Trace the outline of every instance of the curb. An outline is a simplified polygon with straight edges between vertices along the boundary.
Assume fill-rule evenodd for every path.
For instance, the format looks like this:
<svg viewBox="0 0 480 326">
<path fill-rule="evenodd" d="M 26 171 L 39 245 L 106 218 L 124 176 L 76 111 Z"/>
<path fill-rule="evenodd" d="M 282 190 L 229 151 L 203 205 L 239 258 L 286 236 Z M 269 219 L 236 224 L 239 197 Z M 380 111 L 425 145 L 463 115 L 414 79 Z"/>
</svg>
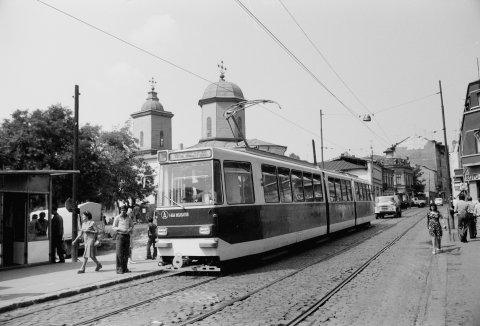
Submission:
<svg viewBox="0 0 480 326">
<path fill-rule="evenodd" d="M 54 300 L 57 299 L 64 298 L 91 291 L 131 281 L 156 275 L 165 273 L 165 270 L 158 270 L 156 271 L 148 272 L 137 275 L 134 275 L 116 280 L 105 282 L 99 284 L 87 286 L 71 290 L 59 291 L 59 293 L 47 295 L 48 296 L 40 297 L 35 299 L 27 300 L 1 307 L 0 308 L 0 313 L 4 313 L 15 309 L 27 307 L 32 305 Z"/>
</svg>

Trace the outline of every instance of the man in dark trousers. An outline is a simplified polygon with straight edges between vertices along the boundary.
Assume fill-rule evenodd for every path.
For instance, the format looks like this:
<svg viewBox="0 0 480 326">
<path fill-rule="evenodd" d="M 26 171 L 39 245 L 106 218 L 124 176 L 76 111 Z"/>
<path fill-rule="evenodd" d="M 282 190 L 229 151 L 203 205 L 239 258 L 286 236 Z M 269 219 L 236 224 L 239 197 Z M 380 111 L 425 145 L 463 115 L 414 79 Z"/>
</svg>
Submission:
<svg viewBox="0 0 480 326">
<path fill-rule="evenodd" d="M 130 233 L 133 229 L 133 222 L 131 218 L 127 215 L 127 206 L 122 206 L 120 211 L 120 215 L 116 216 L 114 220 L 112 229 L 117 233 L 116 242 L 116 268 L 117 274 L 121 274 L 130 272 L 127 267 L 128 259 L 129 255 L 130 241 Z"/>
<path fill-rule="evenodd" d="M 53 248 L 52 252 L 54 256 L 55 254 L 55 250 L 59 258 L 59 263 L 65 263 L 65 253 L 63 249 L 63 233 L 64 235 L 63 221 L 62 217 L 57 213 L 57 207 L 53 207 L 52 210 L 53 215 L 52 220 L 52 240 Z M 55 256 L 52 258 L 55 259 Z"/>
</svg>

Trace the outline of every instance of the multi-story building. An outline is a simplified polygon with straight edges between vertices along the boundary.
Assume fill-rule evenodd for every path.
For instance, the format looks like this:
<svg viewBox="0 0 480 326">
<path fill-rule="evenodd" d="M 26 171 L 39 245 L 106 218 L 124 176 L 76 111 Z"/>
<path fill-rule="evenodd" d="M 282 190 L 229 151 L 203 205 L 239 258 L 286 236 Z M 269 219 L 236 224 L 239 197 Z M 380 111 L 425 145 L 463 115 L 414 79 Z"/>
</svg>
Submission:
<svg viewBox="0 0 480 326">
<path fill-rule="evenodd" d="M 393 189 L 385 193 L 388 195 L 395 194 L 402 195 L 404 201 L 409 202 L 414 197 L 413 190 L 413 169 L 408 159 L 399 158 L 394 155 L 395 151 L 395 146 L 393 146 L 384 151 L 387 156 L 375 156 L 374 159 L 381 163 L 384 167 L 388 169 L 393 170 Z"/>
<path fill-rule="evenodd" d="M 419 136 L 410 136 L 393 146 L 394 156 L 405 158 L 414 166 L 419 166 L 423 174 L 423 180 L 430 197 L 440 197 L 444 198 L 448 189 L 449 184 L 447 166 L 447 157 L 445 147 L 442 143 Z"/>
<path fill-rule="evenodd" d="M 472 82 L 468 84 L 466 98 L 461 123 L 459 143 L 458 149 L 460 168 L 463 169 L 463 181 L 469 185 L 466 188 L 469 195 L 476 199 L 478 199 L 480 195 L 480 80 Z"/>
</svg>

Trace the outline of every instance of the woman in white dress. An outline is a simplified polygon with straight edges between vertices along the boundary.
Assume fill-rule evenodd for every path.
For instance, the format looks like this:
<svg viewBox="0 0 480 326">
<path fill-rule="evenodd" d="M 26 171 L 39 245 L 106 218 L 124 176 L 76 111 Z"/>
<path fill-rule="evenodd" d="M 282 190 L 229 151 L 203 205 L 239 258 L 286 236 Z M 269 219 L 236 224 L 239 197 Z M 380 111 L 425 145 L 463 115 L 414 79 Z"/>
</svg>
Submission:
<svg viewBox="0 0 480 326">
<path fill-rule="evenodd" d="M 96 263 L 95 271 L 99 271 L 102 267 L 100 263 L 96 258 L 96 250 L 95 243 L 97 236 L 98 231 L 94 221 L 92 219 L 92 215 L 89 211 L 84 211 L 82 215 L 82 226 L 80 234 L 77 237 L 72 243 L 72 244 L 76 243 L 83 235 L 85 248 L 83 257 L 85 258 L 80 270 L 76 273 L 84 273 L 88 258 L 92 258 L 92 261 Z"/>
</svg>

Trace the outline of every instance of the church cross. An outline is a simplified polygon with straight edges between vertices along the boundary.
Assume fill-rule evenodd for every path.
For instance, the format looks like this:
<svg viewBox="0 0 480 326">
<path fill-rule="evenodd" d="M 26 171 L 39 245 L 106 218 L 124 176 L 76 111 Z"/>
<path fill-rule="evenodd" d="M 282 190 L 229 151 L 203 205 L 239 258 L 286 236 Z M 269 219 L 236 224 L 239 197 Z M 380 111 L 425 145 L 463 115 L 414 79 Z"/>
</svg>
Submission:
<svg viewBox="0 0 480 326">
<path fill-rule="evenodd" d="M 228 69 L 225 67 L 224 66 L 223 61 L 222 59 L 221 64 L 217 64 L 217 65 L 220 69 L 220 79 L 223 80 L 224 80 L 225 75 L 225 71 Z"/>
<path fill-rule="evenodd" d="M 157 83 L 154 79 L 153 76 L 152 79 L 148 82 L 151 84 L 151 88 L 153 92 L 154 91 L 155 87 L 156 82 Z"/>
</svg>

